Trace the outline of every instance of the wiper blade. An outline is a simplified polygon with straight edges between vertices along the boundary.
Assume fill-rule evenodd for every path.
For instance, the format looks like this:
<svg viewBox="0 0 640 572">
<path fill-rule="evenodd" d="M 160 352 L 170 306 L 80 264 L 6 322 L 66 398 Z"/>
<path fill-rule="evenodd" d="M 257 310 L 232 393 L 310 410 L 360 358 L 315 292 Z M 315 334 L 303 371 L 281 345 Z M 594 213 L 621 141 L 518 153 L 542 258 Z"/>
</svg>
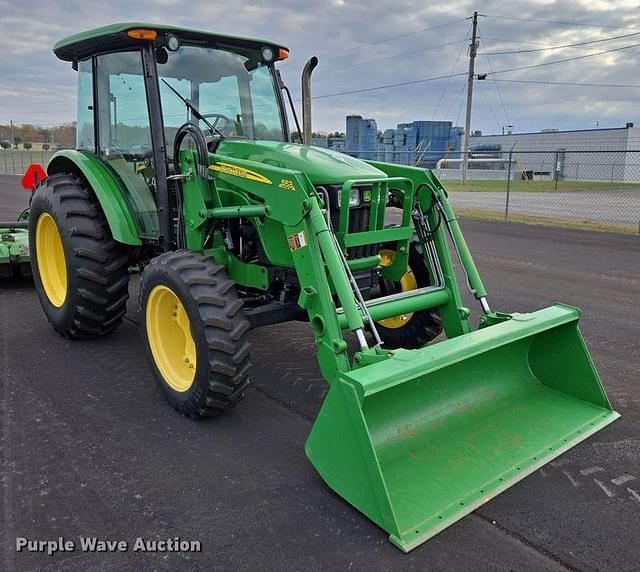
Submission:
<svg viewBox="0 0 640 572">
<path fill-rule="evenodd" d="M 219 135 L 221 139 L 225 139 L 225 136 L 212 124 L 201 114 L 197 108 L 190 99 L 184 97 L 172 86 L 163 78 L 160 80 L 181 100 L 197 119 L 203 121 L 213 135 L 215 133 Z"/>
</svg>

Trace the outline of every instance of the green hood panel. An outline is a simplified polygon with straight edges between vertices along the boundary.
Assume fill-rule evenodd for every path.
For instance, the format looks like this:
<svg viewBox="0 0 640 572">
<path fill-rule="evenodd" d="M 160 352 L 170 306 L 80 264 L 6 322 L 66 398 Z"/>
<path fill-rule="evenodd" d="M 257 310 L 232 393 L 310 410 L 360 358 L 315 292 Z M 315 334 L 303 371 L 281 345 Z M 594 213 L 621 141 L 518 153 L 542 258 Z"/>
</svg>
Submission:
<svg viewBox="0 0 640 572">
<path fill-rule="evenodd" d="M 226 156 L 233 158 L 255 161 L 281 168 L 304 172 L 313 184 L 340 184 L 349 179 L 364 179 L 386 177 L 385 173 L 363 161 L 328 149 L 284 142 L 270 141 L 225 140 L 221 142 L 216 152 L 218 156 Z"/>
</svg>

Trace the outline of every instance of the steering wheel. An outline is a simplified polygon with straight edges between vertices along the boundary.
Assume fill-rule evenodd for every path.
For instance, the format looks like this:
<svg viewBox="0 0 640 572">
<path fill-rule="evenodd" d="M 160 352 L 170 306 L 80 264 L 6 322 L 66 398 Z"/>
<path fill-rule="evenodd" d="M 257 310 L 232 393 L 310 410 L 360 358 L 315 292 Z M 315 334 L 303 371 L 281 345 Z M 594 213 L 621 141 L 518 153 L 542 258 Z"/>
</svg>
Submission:
<svg viewBox="0 0 640 572">
<path fill-rule="evenodd" d="M 201 116 L 207 119 L 211 118 L 215 118 L 215 120 L 212 124 L 215 130 L 218 130 L 222 132 L 227 129 L 234 124 L 234 121 L 226 115 L 218 113 L 208 113 Z M 219 121 L 224 121 L 224 126 L 218 127 Z"/>
</svg>

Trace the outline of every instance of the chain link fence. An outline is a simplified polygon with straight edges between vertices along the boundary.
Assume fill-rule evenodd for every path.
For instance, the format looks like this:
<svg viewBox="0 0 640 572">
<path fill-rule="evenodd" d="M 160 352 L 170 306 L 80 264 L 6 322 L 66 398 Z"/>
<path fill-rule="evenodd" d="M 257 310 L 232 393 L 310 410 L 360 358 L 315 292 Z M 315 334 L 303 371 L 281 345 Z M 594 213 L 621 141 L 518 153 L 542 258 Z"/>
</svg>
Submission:
<svg viewBox="0 0 640 572">
<path fill-rule="evenodd" d="M 46 166 L 55 152 L 54 150 L 35 150 L 13 149 L 0 149 L 0 174 L 11 175 L 19 175 L 23 174 L 26 168 L 32 163 L 39 163 Z"/>
<path fill-rule="evenodd" d="M 640 150 L 601 151 L 585 150 L 526 151 L 522 150 L 470 153 L 467 163 L 467 179 L 463 181 L 463 161 L 461 152 L 448 153 L 446 157 L 430 152 L 410 152 L 404 151 L 346 152 L 353 156 L 368 160 L 376 160 L 414 165 L 433 169 L 448 190 L 451 202 L 461 217 L 534 223 L 640 234 Z M 0 174 L 22 174 L 30 163 L 40 163 L 46 166 L 55 151 L 2 149 L 0 153 Z"/>
<path fill-rule="evenodd" d="M 401 152 L 393 153 L 357 152 L 348 154 L 361 158 L 415 165 L 433 169 L 448 191 L 453 206 L 461 217 L 512 221 L 640 234 L 640 150 L 601 151 L 593 150 L 573 150 L 537 151 L 513 150 L 469 154 L 467 165 L 467 178 L 463 180 L 464 163 L 461 152 L 450 153 L 436 160 L 428 154 Z"/>
</svg>

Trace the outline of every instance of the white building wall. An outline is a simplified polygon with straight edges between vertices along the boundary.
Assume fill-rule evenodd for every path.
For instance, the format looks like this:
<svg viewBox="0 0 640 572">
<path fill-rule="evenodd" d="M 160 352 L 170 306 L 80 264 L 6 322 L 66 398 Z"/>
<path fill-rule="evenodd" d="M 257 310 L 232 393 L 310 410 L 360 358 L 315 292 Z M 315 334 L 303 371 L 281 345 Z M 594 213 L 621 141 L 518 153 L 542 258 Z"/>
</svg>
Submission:
<svg viewBox="0 0 640 572">
<path fill-rule="evenodd" d="M 625 181 L 640 181 L 640 128 L 638 127 L 628 129 L 627 149 L 628 151 L 625 166 Z"/>
<path fill-rule="evenodd" d="M 620 181 L 635 182 L 640 181 L 640 153 L 627 153 L 619 151 L 640 150 L 640 128 L 619 128 L 575 131 L 541 132 L 505 135 L 488 135 L 470 138 L 470 145 L 487 144 L 500 145 L 502 153 L 507 153 L 513 148 L 513 157 L 519 172 L 532 170 L 536 179 L 552 179 L 557 165 L 561 179 L 583 181 Z"/>
</svg>

